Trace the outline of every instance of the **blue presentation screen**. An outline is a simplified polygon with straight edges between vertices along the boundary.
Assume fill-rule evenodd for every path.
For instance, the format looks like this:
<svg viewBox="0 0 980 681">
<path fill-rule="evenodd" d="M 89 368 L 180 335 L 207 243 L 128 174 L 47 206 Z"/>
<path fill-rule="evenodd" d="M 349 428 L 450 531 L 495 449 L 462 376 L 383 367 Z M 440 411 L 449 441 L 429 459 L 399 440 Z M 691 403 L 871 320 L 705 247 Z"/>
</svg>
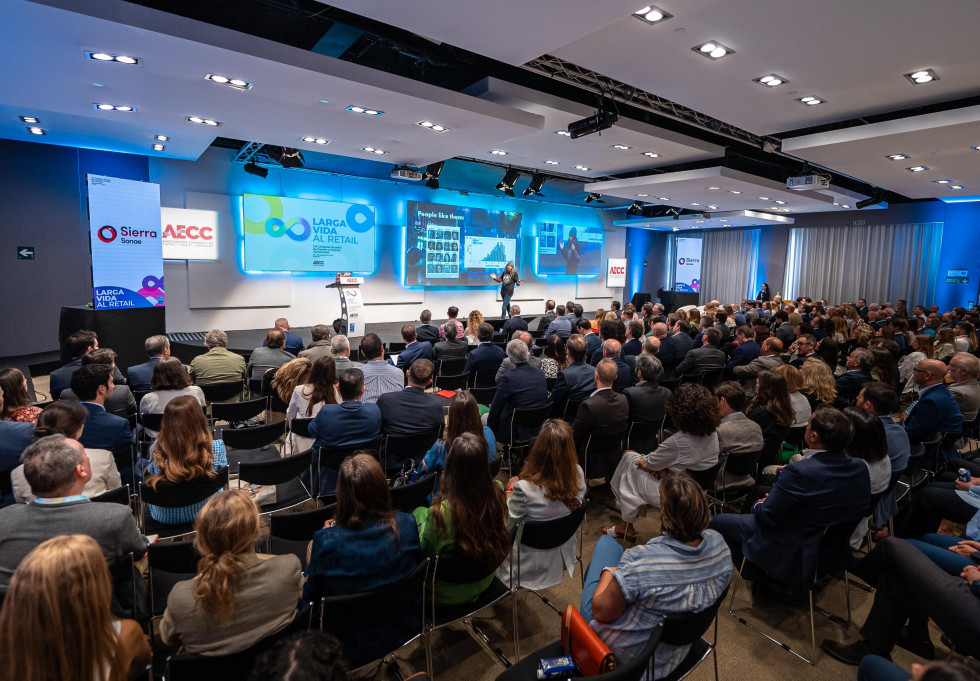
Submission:
<svg viewBox="0 0 980 681">
<path fill-rule="evenodd" d="M 519 246 L 522 213 L 409 201 L 407 207 L 405 286 L 430 286 L 461 287 L 498 286 L 488 276 L 492 273 L 500 274 L 510 261 L 520 273 Z"/>
<path fill-rule="evenodd" d="M 551 222 L 538 223 L 537 252 L 537 264 L 536 275 L 541 276 L 574 275 L 588 277 L 598 277 L 603 270 L 602 259 L 602 248 L 604 240 L 604 233 L 600 224 L 586 227 Z"/>
<path fill-rule="evenodd" d="M 335 272 L 340 271 L 369 275 L 376 271 L 376 236 L 374 207 L 368 205 L 249 194 L 244 194 L 242 200 L 244 243 L 244 267 L 245 271 L 294 272 Z"/>
</svg>

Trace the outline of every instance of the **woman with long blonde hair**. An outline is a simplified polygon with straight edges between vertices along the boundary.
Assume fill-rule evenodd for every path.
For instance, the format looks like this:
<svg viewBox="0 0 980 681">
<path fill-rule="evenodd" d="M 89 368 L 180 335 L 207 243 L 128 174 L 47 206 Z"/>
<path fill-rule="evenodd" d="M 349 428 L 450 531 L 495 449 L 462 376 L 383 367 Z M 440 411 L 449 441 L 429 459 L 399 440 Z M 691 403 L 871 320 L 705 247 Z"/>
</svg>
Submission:
<svg viewBox="0 0 980 681">
<path fill-rule="evenodd" d="M 473 310 L 469 313 L 465 336 L 469 345 L 474 345 L 479 344 L 478 335 L 479 326 L 484 322 L 484 318 L 482 314 L 479 310 Z"/>
<path fill-rule="evenodd" d="M 159 436 L 150 451 L 151 460 L 147 470 L 146 483 L 155 490 L 161 480 L 178 483 L 202 476 L 214 477 L 218 468 L 227 466 L 227 454 L 223 440 L 214 440 L 202 409 L 194 397 L 182 396 L 169 401 L 164 411 Z M 205 501 L 187 506 L 175 508 L 166 508 L 150 505 L 149 510 L 151 517 L 158 522 L 165 524 L 182 524 L 192 522 Z"/>
<path fill-rule="evenodd" d="M 833 372 L 825 361 L 814 356 L 806 359 L 800 369 L 803 385 L 800 391 L 808 400 L 812 410 L 816 408 L 818 404 L 824 404 L 832 406 L 836 397 L 836 384 Z"/>
<path fill-rule="evenodd" d="M 288 405 L 296 388 L 309 382 L 309 378 L 312 370 L 313 363 L 309 358 L 299 357 L 285 363 L 276 372 L 271 382 L 271 386 L 276 392 L 282 402 Z"/>
<path fill-rule="evenodd" d="M 4 677 L 27 681 L 123 681 L 146 667 L 152 658 L 149 644 L 138 623 L 132 620 L 114 620 L 111 613 L 112 585 L 107 563 L 97 542 L 87 535 L 61 535 L 39 544 L 19 564 L 11 580 L 0 616 L 0 668 L 5 669 Z"/>
<path fill-rule="evenodd" d="M 296 617 L 303 581 L 299 559 L 292 553 L 263 559 L 255 551 L 259 530 L 258 509 L 246 490 L 232 490 L 210 498 L 195 520 L 195 548 L 201 555 L 196 578 L 176 583 L 170 594 L 160 627 L 161 638 L 166 645 L 179 646 L 182 651 L 207 655 L 228 655 L 248 649 L 261 640 L 287 627 Z"/>
</svg>

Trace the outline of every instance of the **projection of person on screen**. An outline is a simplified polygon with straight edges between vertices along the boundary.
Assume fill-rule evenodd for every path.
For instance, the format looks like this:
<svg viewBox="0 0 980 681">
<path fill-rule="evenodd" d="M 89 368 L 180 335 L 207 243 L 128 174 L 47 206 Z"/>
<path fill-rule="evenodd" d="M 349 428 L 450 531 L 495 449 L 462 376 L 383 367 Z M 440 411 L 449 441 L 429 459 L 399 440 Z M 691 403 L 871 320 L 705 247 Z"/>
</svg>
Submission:
<svg viewBox="0 0 980 681">
<path fill-rule="evenodd" d="M 577 274 L 579 263 L 582 257 L 580 245 L 577 236 L 577 231 L 574 226 L 569 230 L 567 242 L 559 243 L 560 251 L 566 262 L 566 274 Z"/>
</svg>

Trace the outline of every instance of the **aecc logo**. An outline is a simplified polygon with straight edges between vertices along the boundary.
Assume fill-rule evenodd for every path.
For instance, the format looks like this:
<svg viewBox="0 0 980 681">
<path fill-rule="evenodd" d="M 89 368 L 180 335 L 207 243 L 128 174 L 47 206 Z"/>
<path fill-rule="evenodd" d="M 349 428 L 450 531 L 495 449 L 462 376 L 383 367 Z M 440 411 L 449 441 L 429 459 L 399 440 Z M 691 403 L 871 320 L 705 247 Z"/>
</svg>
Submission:
<svg viewBox="0 0 980 681">
<path fill-rule="evenodd" d="M 204 240 L 211 240 L 215 237 L 213 236 L 214 228 L 205 226 L 201 227 L 190 225 L 174 225 L 168 224 L 163 231 L 164 237 L 173 239 Z"/>
<path fill-rule="evenodd" d="M 625 274 L 625 267 L 623 266 L 611 266 L 610 269 L 610 274 Z"/>
</svg>

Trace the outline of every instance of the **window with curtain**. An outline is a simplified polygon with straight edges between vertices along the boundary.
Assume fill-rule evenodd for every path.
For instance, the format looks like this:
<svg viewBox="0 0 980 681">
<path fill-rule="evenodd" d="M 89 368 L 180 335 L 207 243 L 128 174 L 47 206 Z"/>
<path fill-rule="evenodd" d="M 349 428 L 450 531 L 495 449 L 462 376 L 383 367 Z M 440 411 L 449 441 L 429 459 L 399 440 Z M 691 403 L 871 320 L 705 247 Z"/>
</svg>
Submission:
<svg viewBox="0 0 980 681">
<path fill-rule="evenodd" d="M 784 298 L 807 296 L 815 299 L 823 298 L 832 303 L 862 299 L 877 302 L 908 300 L 910 307 L 918 302 L 928 304 L 934 299 L 943 229 L 943 223 L 908 224 L 806 228 L 794 228 L 790 230 L 785 281 Z"/>
<path fill-rule="evenodd" d="M 756 229 L 727 231 L 705 230 L 695 235 L 689 232 L 684 234 L 685 238 L 696 236 L 702 238 L 702 280 L 699 302 L 703 304 L 712 300 L 720 300 L 723 304 L 741 301 L 745 298 L 754 298 L 756 290 L 756 277 L 759 254 L 759 246 L 761 230 Z M 669 241 L 668 253 L 676 253 L 676 234 L 671 234 Z M 671 279 L 673 285 L 674 265 L 674 258 L 671 258 Z"/>
</svg>

